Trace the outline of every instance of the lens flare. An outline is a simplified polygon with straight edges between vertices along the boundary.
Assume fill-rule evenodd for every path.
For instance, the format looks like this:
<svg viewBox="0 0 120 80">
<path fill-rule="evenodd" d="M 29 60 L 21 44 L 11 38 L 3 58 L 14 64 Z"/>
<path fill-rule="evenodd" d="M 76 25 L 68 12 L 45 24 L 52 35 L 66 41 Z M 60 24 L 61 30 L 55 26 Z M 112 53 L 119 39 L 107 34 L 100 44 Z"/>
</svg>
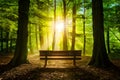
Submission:
<svg viewBox="0 0 120 80">
<path fill-rule="evenodd" d="M 61 32 L 63 32 L 64 28 L 64 22 L 62 21 L 57 21 L 56 24 L 55 29 L 56 27 L 56 31 Z"/>
</svg>

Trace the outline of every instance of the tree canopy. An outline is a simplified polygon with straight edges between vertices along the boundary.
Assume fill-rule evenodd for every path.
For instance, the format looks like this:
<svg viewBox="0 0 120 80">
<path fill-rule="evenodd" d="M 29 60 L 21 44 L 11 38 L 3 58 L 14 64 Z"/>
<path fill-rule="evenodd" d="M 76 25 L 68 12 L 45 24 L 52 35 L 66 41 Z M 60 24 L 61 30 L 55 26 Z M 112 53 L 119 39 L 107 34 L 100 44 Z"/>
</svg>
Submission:
<svg viewBox="0 0 120 80">
<path fill-rule="evenodd" d="M 107 56 L 106 59 L 109 58 L 119 58 L 120 56 L 120 37 L 119 39 L 120 33 L 120 2 L 119 0 L 97 0 L 97 2 L 102 1 L 101 4 L 103 4 L 101 8 L 99 10 L 99 6 L 93 4 L 96 0 L 90 1 L 92 0 L 30 0 L 30 4 L 28 0 L 0 0 L 0 51 L 5 54 L 10 53 L 21 54 L 18 56 L 22 56 L 22 54 L 26 54 L 24 58 L 26 62 L 27 57 L 27 53 L 34 53 L 34 51 L 39 50 L 81 50 L 83 51 L 83 55 L 90 56 L 95 53 L 94 50 L 97 50 L 97 52 L 105 53 L 106 54 L 101 56 Z M 17 51 L 17 49 L 21 49 L 23 48 L 24 51 L 20 50 Z M 94 20 L 93 16 L 97 18 Z M 19 1 L 21 1 L 21 4 L 19 4 Z M 101 32 L 98 35 L 97 32 Z M 105 62 L 103 61 L 103 59 L 99 61 Z M 23 41 L 25 43 L 20 43 Z M 102 45 L 100 45 L 96 44 L 98 43 Z M 92 6 L 96 6 L 96 8 L 94 7 Z M 18 48 L 21 46 L 22 48 Z M 104 50 L 102 49 L 100 48 L 104 48 Z M 93 37 L 98 36 L 95 38 Z M 100 15 L 103 14 L 103 16 Z M 96 54 L 95 57 L 97 56 Z"/>
</svg>

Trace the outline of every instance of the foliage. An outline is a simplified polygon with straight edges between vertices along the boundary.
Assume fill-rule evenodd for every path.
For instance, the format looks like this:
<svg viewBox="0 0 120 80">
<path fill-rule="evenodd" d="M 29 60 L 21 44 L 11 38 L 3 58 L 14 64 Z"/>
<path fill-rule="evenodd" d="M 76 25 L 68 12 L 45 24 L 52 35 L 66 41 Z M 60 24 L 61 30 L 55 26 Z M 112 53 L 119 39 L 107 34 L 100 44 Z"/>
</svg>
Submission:
<svg viewBox="0 0 120 80">
<path fill-rule="evenodd" d="M 38 44 L 38 49 L 40 49 L 40 47 L 43 47 L 39 44 L 45 45 L 45 49 L 51 49 L 52 46 L 51 43 L 53 35 L 53 30 L 54 8 L 54 1 L 52 0 L 31 0 L 30 4 L 29 19 L 29 24 L 28 31 L 29 29 L 28 40 L 28 50 L 32 49 L 30 48 L 36 49 Z M 67 32 L 68 38 L 68 45 L 69 50 L 71 46 L 71 41 L 72 23 L 72 11 L 73 3 L 76 1 L 77 10 L 76 24 L 76 42 L 75 49 L 83 49 L 84 38 L 83 31 L 83 20 L 85 17 L 86 41 L 86 55 L 91 55 L 92 51 L 93 42 L 92 19 L 92 11 L 91 0 L 70 0 L 66 0 L 67 4 L 66 6 L 67 10 L 67 22 L 68 34 Z M 120 33 L 120 10 L 120 1 L 118 0 L 104 0 L 104 19 L 105 37 L 108 37 L 106 36 L 107 30 L 107 28 L 110 27 L 110 48 L 112 52 L 113 53 L 119 53 L 118 49 L 120 49 L 120 37 L 119 39 Z M 1 32 L 3 28 L 3 37 L 5 37 L 7 31 L 8 32 L 10 33 L 9 37 L 10 39 L 10 36 L 13 36 L 13 38 L 16 38 L 18 18 L 18 0 L 0 0 L 0 30 Z M 63 5 L 62 0 L 56 0 L 56 11 L 57 21 L 62 20 L 63 20 Z M 61 50 L 62 39 L 60 39 L 60 43 L 59 45 Z M 84 7 L 85 9 L 85 16 L 84 13 Z M 46 44 L 47 45 L 49 46 L 46 47 Z M 14 45 L 16 44 L 14 43 L 13 43 Z M 1 35 L 0 38 L 1 40 Z M 5 48 L 5 43 L 4 46 Z"/>
</svg>

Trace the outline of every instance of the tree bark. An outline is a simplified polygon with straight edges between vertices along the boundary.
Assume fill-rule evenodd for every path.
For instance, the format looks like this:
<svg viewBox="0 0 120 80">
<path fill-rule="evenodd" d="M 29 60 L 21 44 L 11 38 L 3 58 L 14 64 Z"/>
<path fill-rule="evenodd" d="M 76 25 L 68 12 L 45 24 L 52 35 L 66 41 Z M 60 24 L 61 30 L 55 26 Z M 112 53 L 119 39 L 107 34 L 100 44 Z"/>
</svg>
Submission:
<svg viewBox="0 0 120 80">
<path fill-rule="evenodd" d="M 18 66 L 19 65 L 27 62 L 27 48 L 28 34 L 28 19 L 29 5 L 30 1 L 28 0 L 19 0 L 18 5 L 19 3 L 19 7 L 18 12 L 19 10 L 18 14 L 19 18 L 18 19 L 18 27 L 17 36 L 16 47 L 15 51 L 14 56 L 10 62 L 9 64 L 12 66 Z"/>
<path fill-rule="evenodd" d="M 104 26 L 103 11 L 103 5 L 102 0 L 92 0 L 92 7 L 93 15 L 92 13 L 93 17 L 93 36 L 94 40 L 93 49 L 93 53 L 90 63 L 89 61 L 89 65 L 92 65 L 98 67 L 110 67 L 112 64 L 109 59 L 107 53 L 105 45 L 104 34 Z"/>
</svg>

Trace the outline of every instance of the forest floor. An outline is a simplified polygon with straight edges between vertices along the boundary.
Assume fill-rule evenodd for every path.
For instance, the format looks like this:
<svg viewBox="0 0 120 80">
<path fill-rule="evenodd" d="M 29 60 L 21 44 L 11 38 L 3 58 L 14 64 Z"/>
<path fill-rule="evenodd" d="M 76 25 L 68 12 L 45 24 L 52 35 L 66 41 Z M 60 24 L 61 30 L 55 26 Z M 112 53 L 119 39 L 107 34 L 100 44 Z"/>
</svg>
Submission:
<svg viewBox="0 0 120 80">
<path fill-rule="evenodd" d="M 97 68 L 90 66 L 87 65 L 91 57 L 87 56 L 82 57 L 82 59 L 77 61 L 77 66 L 79 67 L 74 67 L 72 61 L 67 61 L 61 60 L 63 61 L 57 60 L 48 61 L 48 64 L 45 69 L 43 66 L 44 66 L 44 61 L 40 61 L 39 56 L 39 54 L 34 55 L 32 54 L 28 56 L 29 62 L 30 60 L 30 64 L 24 64 L 14 68 L 9 68 L 9 66 L 5 66 L 5 64 L 6 64 L 10 61 L 12 57 L 11 55 L 3 56 L 0 55 L 0 80 L 120 80 L 120 71 L 117 69 L 112 69 L 114 68 L 108 69 L 103 69 Z M 120 59 L 115 59 L 111 61 L 119 68 L 120 68 Z"/>
</svg>

